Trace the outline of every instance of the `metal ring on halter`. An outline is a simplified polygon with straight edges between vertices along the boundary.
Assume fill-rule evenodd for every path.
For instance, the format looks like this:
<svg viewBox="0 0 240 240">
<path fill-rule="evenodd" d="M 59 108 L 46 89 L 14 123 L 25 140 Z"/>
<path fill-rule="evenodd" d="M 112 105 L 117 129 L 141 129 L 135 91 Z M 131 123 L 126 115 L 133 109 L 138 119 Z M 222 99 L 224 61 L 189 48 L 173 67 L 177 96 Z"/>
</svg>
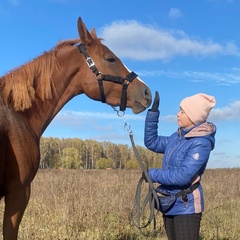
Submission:
<svg viewBox="0 0 240 240">
<path fill-rule="evenodd" d="M 132 134 L 132 130 L 131 129 L 130 124 L 127 123 L 123 117 L 125 113 L 125 111 L 123 111 L 117 110 L 114 106 L 110 106 L 115 110 L 113 111 L 116 111 L 118 116 L 121 117 L 124 123 L 124 128 L 127 130 L 129 134 Z"/>
<path fill-rule="evenodd" d="M 117 114 L 119 117 L 123 117 L 125 115 L 125 111 L 123 111 L 117 110 Z"/>
<path fill-rule="evenodd" d="M 123 81 L 123 83 L 121 84 L 125 85 L 129 85 L 130 81 L 129 82 L 128 78 L 124 78 Z"/>
<path fill-rule="evenodd" d="M 123 117 L 125 115 L 125 111 L 121 111 L 116 109 L 116 107 L 115 107 L 111 105 L 110 105 L 113 109 L 113 110 L 117 112 L 117 114 L 119 117 Z"/>
</svg>

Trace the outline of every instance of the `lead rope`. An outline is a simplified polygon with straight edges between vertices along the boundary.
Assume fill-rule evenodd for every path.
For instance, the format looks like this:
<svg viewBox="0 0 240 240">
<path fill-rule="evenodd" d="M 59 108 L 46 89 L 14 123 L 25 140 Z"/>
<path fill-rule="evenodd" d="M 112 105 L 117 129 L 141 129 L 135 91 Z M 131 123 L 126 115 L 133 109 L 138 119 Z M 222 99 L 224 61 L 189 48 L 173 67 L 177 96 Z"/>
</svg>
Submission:
<svg viewBox="0 0 240 240">
<path fill-rule="evenodd" d="M 133 133 L 131 129 L 129 124 L 125 121 L 124 116 L 125 112 L 121 112 L 114 107 L 112 106 L 115 112 L 116 111 L 118 116 L 121 117 L 124 123 L 124 127 L 127 131 L 129 135 L 133 150 L 142 171 L 144 173 L 148 183 L 149 184 L 148 193 L 143 202 L 141 207 L 141 191 L 143 182 L 145 181 L 143 177 L 141 177 L 138 183 L 133 206 L 132 210 L 130 214 L 130 219 L 132 222 L 134 226 L 135 226 L 140 230 L 141 234 L 147 237 L 152 236 L 156 231 L 156 216 L 158 212 L 156 209 L 159 209 L 159 203 L 158 196 L 156 192 L 153 184 L 147 170 L 145 168 L 142 161 L 138 151 L 135 145 L 133 137 Z M 143 232 L 143 229 L 145 229 L 152 224 L 153 224 L 152 229 L 151 231 L 147 233 Z M 146 218 L 145 214 L 147 207 L 149 207 L 148 211 L 149 213 L 147 218 Z M 140 223 L 142 219 L 143 223 Z"/>
</svg>

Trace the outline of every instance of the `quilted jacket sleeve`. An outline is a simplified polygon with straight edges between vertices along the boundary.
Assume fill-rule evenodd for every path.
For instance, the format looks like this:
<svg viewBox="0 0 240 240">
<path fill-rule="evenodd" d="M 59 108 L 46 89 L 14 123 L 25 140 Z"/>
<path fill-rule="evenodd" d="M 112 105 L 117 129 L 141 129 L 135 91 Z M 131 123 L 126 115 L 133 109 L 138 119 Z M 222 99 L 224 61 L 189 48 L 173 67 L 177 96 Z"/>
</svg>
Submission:
<svg viewBox="0 0 240 240">
<path fill-rule="evenodd" d="M 145 121 L 144 138 L 144 143 L 145 145 L 148 149 L 158 153 L 163 153 L 165 152 L 165 148 L 168 140 L 168 137 L 160 136 L 158 136 L 158 125 L 160 112 L 153 112 L 149 110 L 148 110 Z"/>
</svg>

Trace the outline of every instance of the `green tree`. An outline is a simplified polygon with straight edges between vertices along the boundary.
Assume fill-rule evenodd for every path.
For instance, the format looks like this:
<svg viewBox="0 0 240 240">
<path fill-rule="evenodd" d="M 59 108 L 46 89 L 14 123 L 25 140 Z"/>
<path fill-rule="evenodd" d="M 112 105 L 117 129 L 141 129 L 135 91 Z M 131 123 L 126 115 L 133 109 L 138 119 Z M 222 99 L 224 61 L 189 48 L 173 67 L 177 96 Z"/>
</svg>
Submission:
<svg viewBox="0 0 240 240">
<path fill-rule="evenodd" d="M 114 164 L 114 161 L 111 159 L 103 158 L 99 158 L 101 159 L 97 160 L 96 164 L 96 168 L 99 169 L 113 168 Z"/>
<path fill-rule="evenodd" d="M 138 161 L 135 159 L 131 159 L 127 161 L 126 164 L 125 168 L 129 170 L 139 170 L 140 168 Z"/>
<path fill-rule="evenodd" d="M 97 163 L 101 158 L 110 159 L 114 163 L 112 167 L 116 169 L 138 169 L 138 163 L 134 152 L 132 148 L 126 144 L 116 144 L 109 142 L 97 142 L 97 141 L 88 139 L 84 141 L 78 138 L 67 138 L 63 139 L 55 138 L 46 138 L 42 137 L 40 143 L 40 151 L 41 155 L 40 166 L 42 168 L 55 168 L 59 167 L 76 168 L 93 169 L 101 167 L 101 168 L 105 168 L 98 165 L 99 164 L 108 165 L 109 168 L 110 163 Z M 136 146 L 141 160 L 148 169 L 154 167 L 161 168 L 162 162 L 163 154 L 156 153 L 149 150 L 144 147 Z"/>
<path fill-rule="evenodd" d="M 73 169 L 80 169 L 82 163 L 79 158 L 80 154 L 79 155 L 79 150 L 73 147 L 68 147 L 63 149 L 63 156 L 61 160 L 63 169 L 64 168 Z"/>
<path fill-rule="evenodd" d="M 42 137 L 40 140 L 40 157 L 41 155 L 40 162 L 40 168 L 53 168 L 59 165 L 60 160 L 61 156 L 61 141 L 59 138 L 55 138 L 49 137 L 51 138 L 46 138 Z"/>
</svg>

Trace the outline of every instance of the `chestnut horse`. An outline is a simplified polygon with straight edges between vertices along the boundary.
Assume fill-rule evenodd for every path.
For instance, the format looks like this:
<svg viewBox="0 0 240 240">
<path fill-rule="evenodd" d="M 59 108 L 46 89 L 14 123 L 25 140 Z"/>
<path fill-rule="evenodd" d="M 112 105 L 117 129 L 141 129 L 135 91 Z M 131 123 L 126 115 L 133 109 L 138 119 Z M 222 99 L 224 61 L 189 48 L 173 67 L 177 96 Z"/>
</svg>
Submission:
<svg viewBox="0 0 240 240">
<path fill-rule="evenodd" d="M 85 94 L 93 100 L 105 102 L 112 106 L 120 106 L 120 110 L 124 111 L 126 107 L 130 107 L 135 114 L 142 112 L 151 104 L 152 98 L 150 89 L 137 76 L 134 72 L 130 72 L 116 55 L 105 46 L 97 36 L 94 28 L 90 33 L 86 28 L 80 17 L 78 20 L 78 30 L 80 39 L 74 40 L 63 41 L 56 45 L 52 50 L 45 52 L 40 56 L 24 65 L 11 71 L 4 76 L 0 78 L 0 198 L 4 198 L 5 206 L 3 224 L 3 240 L 17 240 L 19 226 L 30 197 L 31 184 L 39 168 L 40 154 L 39 146 L 40 138 L 44 131 L 55 116 L 68 101 L 78 94 Z"/>
</svg>

